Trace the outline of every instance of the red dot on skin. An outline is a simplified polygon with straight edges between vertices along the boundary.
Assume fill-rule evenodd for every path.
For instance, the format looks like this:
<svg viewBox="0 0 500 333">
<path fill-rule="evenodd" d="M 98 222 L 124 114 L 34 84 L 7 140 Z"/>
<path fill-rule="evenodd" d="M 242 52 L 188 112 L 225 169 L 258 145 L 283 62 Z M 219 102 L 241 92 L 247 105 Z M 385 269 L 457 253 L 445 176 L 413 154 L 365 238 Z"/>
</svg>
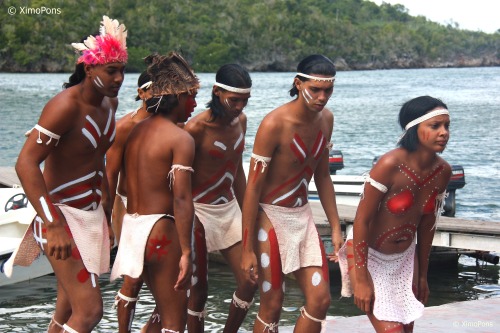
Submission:
<svg viewBox="0 0 500 333">
<path fill-rule="evenodd" d="M 77 277 L 78 281 L 82 283 L 84 283 L 89 279 L 90 275 L 90 273 L 84 268 L 83 268 L 78 272 Z"/>
</svg>

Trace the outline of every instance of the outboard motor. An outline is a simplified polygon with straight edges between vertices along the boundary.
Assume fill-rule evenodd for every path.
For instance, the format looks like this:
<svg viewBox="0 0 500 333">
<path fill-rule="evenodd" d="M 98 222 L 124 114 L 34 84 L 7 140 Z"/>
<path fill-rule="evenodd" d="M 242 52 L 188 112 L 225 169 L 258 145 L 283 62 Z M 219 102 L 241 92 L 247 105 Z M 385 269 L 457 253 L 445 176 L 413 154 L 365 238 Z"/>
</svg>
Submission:
<svg viewBox="0 0 500 333">
<path fill-rule="evenodd" d="M 455 191 L 464 187 L 466 183 L 465 182 L 465 177 L 464 168 L 459 165 L 451 165 L 452 170 L 452 174 L 449 182 L 447 188 L 448 196 L 445 201 L 444 207 L 444 211 L 442 215 L 450 217 L 454 217 L 455 215 L 456 208 L 455 195 Z"/>
<path fill-rule="evenodd" d="M 335 175 L 337 170 L 340 170 L 344 168 L 343 153 L 339 150 L 331 150 L 329 153 L 329 167 L 330 173 L 331 175 Z"/>
<path fill-rule="evenodd" d="M 464 168 L 460 165 L 451 165 L 452 170 L 452 174 L 449 182 L 447 186 L 447 190 L 448 194 L 447 198 L 445 199 L 444 208 L 442 215 L 450 217 L 454 217 L 456 209 L 455 195 L 455 191 L 464 187 L 466 183 L 465 178 Z M 379 160 L 379 156 L 375 156 L 372 162 L 373 166 Z"/>
</svg>

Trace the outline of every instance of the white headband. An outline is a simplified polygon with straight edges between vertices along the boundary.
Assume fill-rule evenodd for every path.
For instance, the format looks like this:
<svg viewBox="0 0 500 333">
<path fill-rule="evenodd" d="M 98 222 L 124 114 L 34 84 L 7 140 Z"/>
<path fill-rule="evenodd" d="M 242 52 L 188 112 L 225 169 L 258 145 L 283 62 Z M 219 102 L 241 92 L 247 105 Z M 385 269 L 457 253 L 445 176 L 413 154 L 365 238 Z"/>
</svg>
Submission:
<svg viewBox="0 0 500 333">
<path fill-rule="evenodd" d="M 331 77 L 321 77 L 309 75 L 302 73 L 297 72 L 296 75 L 301 76 L 305 78 L 311 79 L 317 81 L 327 81 L 332 82 L 334 81 L 336 77 L 335 76 Z"/>
<path fill-rule="evenodd" d="M 439 115 L 449 115 L 449 111 L 446 109 L 438 109 L 433 111 L 432 111 L 422 116 L 417 118 L 410 122 L 405 126 L 405 131 L 414 126 L 429 119 Z"/>
<path fill-rule="evenodd" d="M 218 86 L 226 90 L 231 92 L 244 94 L 249 93 L 251 92 L 251 88 L 238 88 L 230 86 L 217 82 L 216 81 L 213 85 Z"/>
<path fill-rule="evenodd" d="M 138 88 L 140 89 L 147 89 L 152 85 L 152 81 L 149 81 L 145 83 Z"/>
</svg>

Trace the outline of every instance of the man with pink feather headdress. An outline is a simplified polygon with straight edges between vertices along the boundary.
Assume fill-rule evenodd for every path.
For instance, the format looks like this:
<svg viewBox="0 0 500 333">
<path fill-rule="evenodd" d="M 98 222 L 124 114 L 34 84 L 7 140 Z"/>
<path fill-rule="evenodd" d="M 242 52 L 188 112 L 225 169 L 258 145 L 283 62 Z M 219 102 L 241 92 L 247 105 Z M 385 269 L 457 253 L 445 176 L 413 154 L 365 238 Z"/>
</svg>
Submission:
<svg viewBox="0 0 500 333">
<path fill-rule="evenodd" d="M 125 64 L 127 60 L 126 39 L 127 34 L 125 26 L 103 15 L 99 36 L 89 36 L 83 43 L 72 43 L 73 47 L 80 52 L 75 71 L 63 86 L 65 90 L 56 95 L 45 105 L 38 122 L 26 135 L 27 139 L 19 155 L 16 165 L 16 171 L 26 194 L 36 211 L 36 215 L 19 246 L 6 264 L 5 271 L 8 276 L 12 273 L 13 265 L 29 265 L 43 251 L 46 255 L 55 273 L 58 282 L 56 308 L 48 329 L 48 333 L 73 332 L 91 332 L 101 320 L 103 312 L 103 304 L 97 276 L 110 270 L 110 250 L 114 237 L 110 224 L 111 205 L 104 207 L 100 199 L 108 194 L 108 186 L 105 174 L 105 154 L 115 139 L 115 114 L 118 104 L 117 96 L 124 79 Z M 44 171 L 40 169 L 40 163 L 44 163 Z"/>
</svg>

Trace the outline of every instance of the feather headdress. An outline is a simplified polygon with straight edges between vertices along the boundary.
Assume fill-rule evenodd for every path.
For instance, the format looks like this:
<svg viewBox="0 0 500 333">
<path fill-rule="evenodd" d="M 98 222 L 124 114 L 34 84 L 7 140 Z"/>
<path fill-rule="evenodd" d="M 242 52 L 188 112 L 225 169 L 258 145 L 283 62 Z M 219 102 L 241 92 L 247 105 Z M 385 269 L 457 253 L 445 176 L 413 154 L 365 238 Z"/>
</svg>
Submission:
<svg viewBox="0 0 500 333">
<path fill-rule="evenodd" d="M 151 77 L 153 83 L 152 88 L 152 95 L 155 96 L 169 95 L 171 94 L 176 95 L 186 93 L 192 94 L 198 90 L 200 86 L 199 81 L 192 69 L 184 58 L 176 52 L 172 52 L 165 56 L 156 54 L 146 57 L 145 61 L 148 65 L 148 73 Z"/>
<path fill-rule="evenodd" d="M 93 65 L 99 65 L 116 62 L 126 63 L 128 58 L 126 43 L 127 32 L 125 25 L 121 24 L 115 19 L 111 19 L 107 16 L 103 16 L 103 20 L 99 29 L 100 35 L 95 37 L 91 35 L 82 43 L 73 43 L 71 44 L 77 51 L 82 52 L 81 56 L 78 58 L 77 63 L 83 63 Z"/>
</svg>

